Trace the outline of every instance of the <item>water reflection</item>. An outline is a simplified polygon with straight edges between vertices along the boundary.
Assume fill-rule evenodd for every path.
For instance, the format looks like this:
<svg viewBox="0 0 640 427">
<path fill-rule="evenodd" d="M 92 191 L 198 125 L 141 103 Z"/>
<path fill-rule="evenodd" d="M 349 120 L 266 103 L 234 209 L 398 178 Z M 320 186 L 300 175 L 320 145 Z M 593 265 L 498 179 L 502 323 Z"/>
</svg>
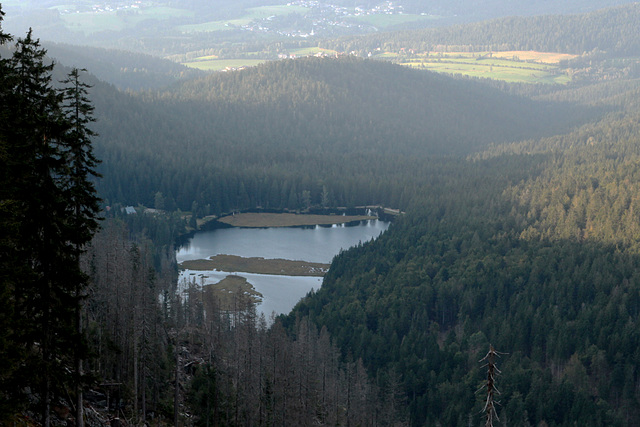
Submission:
<svg viewBox="0 0 640 427">
<path fill-rule="evenodd" d="M 205 259 L 218 254 L 238 255 L 244 257 L 261 257 L 271 259 L 277 258 L 325 263 L 330 263 L 333 257 L 342 250 L 377 237 L 390 226 L 388 222 L 377 220 L 369 220 L 350 224 L 344 224 L 324 226 L 265 228 L 228 228 L 199 232 L 183 247 L 176 254 L 178 262 L 196 259 Z M 278 314 L 289 312 L 298 301 L 312 289 L 319 289 L 323 278 L 311 277 L 263 275 L 239 272 L 233 273 L 246 278 L 263 296 L 263 301 L 257 308 L 268 318 L 272 311 Z M 204 283 L 216 283 L 234 272 L 206 271 L 186 271 L 181 273 L 180 281 L 196 277 L 196 283 L 201 284 L 201 275 L 208 276 Z"/>
</svg>

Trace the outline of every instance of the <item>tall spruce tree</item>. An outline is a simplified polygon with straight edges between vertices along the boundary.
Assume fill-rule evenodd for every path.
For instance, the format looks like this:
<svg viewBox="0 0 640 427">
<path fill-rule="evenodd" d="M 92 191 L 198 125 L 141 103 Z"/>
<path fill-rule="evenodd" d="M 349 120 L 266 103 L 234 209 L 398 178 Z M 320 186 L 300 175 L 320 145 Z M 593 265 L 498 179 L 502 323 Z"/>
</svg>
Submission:
<svg viewBox="0 0 640 427">
<path fill-rule="evenodd" d="M 65 82 L 69 86 L 60 92 L 52 86 L 53 64 L 46 63 L 45 52 L 29 30 L 24 39 L 18 39 L 12 58 L 2 63 L 2 107 L 2 125 L 0 129 L 0 155 L 3 168 L 0 195 L 2 230 L 0 276 L 4 279 L 2 292 L 7 295 L 8 309 L 0 318 L 7 326 L 6 341 L 0 342 L 0 361 L 8 355 L 9 370 L 0 374 L 3 397 L 16 403 L 25 402 L 28 393 L 38 402 L 42 425 L 48 427 L 51 422 L 51 404 L 56 395 L 80 379 L 83 340 L 79 326 L 80 306 L 87 280 L 80 268 L 79 255 L 97 227 L 98 200 L 91 180 L 97 162 L 91 151 L 90 138 L 94 134 L 86 127 L 91 120 L 92 107 L 86 96 L 86 86 L 80 82 L 78 70 L 74 70 Z M 73 371 L 74 358 L 76 375 L 67 374 Z"/>
<path fill-rule="evenodd" d="M 15 204 L 6 185 L 10 176 L 8 164 L 9 160 L 9 150 L 7 146 L 7 129 L 9 125 L 10 98 L 9 83 L 12 74 L 8 60 L 0 57 L 0 300 L 2 304 L 0 308 L 0 369 L 0 414 L 8 414 L 19 406 L 19 402 L 14 397 L 15 384 L 13 380 L 21 359 L 20 349 L 13 345 L 14 329 L 13 323 L 15 302 L 13 296 L 14 281 L 15 277 L 12 271 L 18 219 L 15 213 Z M 10 36 L 1 31 L 4 14 L 0 6 L 0 46 L 11 40 Z M 0 415 L 0 422 L 4 421 L 4 417 Z"/>
<path fill-rule="evenodd" d="M 68 210 L 68 223 L 66 228 L 72 251 L 72 268 L 69 272 L 73 277 L 75 304 L 75 326 L 78 337 L 74 353 L 76 396 L 76 426 L 83 427 L 83 422 L 82 361 L 86 353 L 82 322 L 82 302 L 85 297 L 84 290 L 88 286 L 89 277 L 80 269 L 80 257 L 98 227 L 97 213 L 99 209 L 99 201 L 92 179 L 98 176 L 95 169 L 99 161 L 94 157 L 91 138 L 96 134 L 87 126 L 95 120 L 92 114 L 95 109 L 88 98 L 89 85 L 81 81 L 80 76 L 81 70 L 74 68 L 68 75 L 67 79 L 62 82 L 65 86 L 61 91 L 62 97 L 62 108 L 68 127 L 62 142 L 62 152 L 68 169 L 67 180 L 63 188 Z"/>
</svg>

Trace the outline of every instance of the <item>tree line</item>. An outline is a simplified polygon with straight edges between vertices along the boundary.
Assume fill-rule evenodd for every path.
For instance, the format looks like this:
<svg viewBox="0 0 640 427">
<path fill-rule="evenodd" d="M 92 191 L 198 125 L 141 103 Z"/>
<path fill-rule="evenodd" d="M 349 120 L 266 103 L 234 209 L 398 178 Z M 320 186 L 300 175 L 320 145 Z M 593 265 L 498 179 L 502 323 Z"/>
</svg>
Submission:
<svg viewBox="0 0 640 427">
<path fill-rule="evenodd" d="M 51 76 L 53 65 L 45 61 L 45 52 L 31 31 L 16 41 L 12 56 L 0 60 L 0 221 L 2 232 L 0 247 L 0 293 L 3 303 L 0 319 L 2 332 L 0 351 L 3 368 L 0 377 L 0 411 L 4 417 L 26 407 L 33 393 L 38 395 L 37 408 L 38 418 L 43 426 L 51 425 L 51 413 L 57 397 L 72 388 L 81 403 L 84 374 L 82 362 L 86 355 L 81 315 L 89 281 L 80 264 L 80 259 L 98 224 L 99 201 L 94 185 L 98 161 L 93 153 L 91 140 L 94 135 L 89 126 L 93 119 L 93 107 L 87 96 L 88 86 L 83 82 L 81 70 L 73 69 L 61 83 L 62 89 L 55 89 Z M 12 38 L 0 31 L 0 43 L 8 43 Z"/>
<path fill-rule="evenodd" d="M 634 29 L 640 13 L 640 8 L 635 2 L 626 5 L 614 7 L 576 15 L 546 15 L 522 17 L 516 16 L 496 19 L 475 23 L 455 25 L 447 27 L 371 34 L 363 36 L 353 36 L 319 42 L 321 47 L 344 52 L 375 52 L 378 48 L 384 51 L 398 52 L 402 49 L 413 49 L 420 52 L 445 51 L 490 51 L 533 50 L 537 51 L 571 53 L 579 55 L 596 50 L 605 51 L 612 56 L 636 56 L 640 50 L 640 42 Z"/>
<path fill-rule="evenodd" d="M 389 64 L 352 58 L 336 59 L 309 58 L 276 62 L 235 73 L 222 73 L 188 81 L 163 91 L 133 95 L 117 93 L 96 83 L 96 107 L 101 111 L 96 149 L 102 160 L 99 190 L 108 201 L 153 206 L 156 193 L 161 192 L 167 209 L 189 211 L 195 200 L 202 214 L 215 214 L 259 206 L 272 209 L 306 209 L 304 194 L 309 193 L 312 205 L 321 205 L 323 189 L 327 188 L 333 206 L 355 206 L 374 203 L 405 208 L 422 185 L 429 182 L 430 167 L 440 168 L 437 157 L 465 154 L 497 142 L 552 134 L 597 114 L 597 107 L 567 107 L 557 102 L 535 102 L 474 82 L 406 69 Z"/>
</svg>

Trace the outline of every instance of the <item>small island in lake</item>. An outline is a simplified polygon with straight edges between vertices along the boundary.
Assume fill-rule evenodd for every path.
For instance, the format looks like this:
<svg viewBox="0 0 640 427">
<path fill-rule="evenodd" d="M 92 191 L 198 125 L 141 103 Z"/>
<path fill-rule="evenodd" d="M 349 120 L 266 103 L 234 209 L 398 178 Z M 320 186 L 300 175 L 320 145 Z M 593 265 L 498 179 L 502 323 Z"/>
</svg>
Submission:
<svg viewBox="0 0 640 427">
<path fill-rule="evenodd" d="M 377 217 L 364 215 L 357 216 L 337 215 L 294 214 L 292 213 L 240 213 L 238 214 L 226 216 L 218 219 L 218 221 L 235 227 L 251 227 L 255 228 L 274 227 L 285 227 L 302 226 L 339 224 L 365 220 L 377 219 Z"/>
<path fill-rule="evenodd" d="M 261 302 L 263 297 L 261 293 L 256 291 L 252 284 L 248 282 L 246 278 L 235 275 L 228 275 L 226 278 L 214 284 L 205 285 L 203 288 L 205 295 L 213 297 L 221 310 L 230 310 L 237 309 L 238 305 L 238 299 L 240 295 L 245 295 L 252 303 L 257 304 Z M 207 297 L 203 298 L 206 306 L 214 303 Z"/>
<path fill-rule="evenodd" d="M 279 259 L 267 259 L 259 257 L 246 258 L 234 255 L 219 254 L 208 259 L 192 260 L 183 261 L 179 266 L 183 269 L 205 271 L 217 270 L 229 272 L 241 272 L 259 274 L 281 275 L 292 276 L 311 276 L 322 277 L 329 269 L 329 264 Z"/>
</svg>

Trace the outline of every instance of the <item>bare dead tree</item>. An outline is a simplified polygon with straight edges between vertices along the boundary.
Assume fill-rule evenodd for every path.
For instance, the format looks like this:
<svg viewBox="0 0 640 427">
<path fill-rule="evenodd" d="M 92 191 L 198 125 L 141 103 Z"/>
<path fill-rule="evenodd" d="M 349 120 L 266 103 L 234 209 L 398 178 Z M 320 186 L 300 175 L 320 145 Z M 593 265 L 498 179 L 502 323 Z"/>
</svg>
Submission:
<svg viewBox="0 0 640 427">
<path fill-rule="evenodd" d="M 500 404 L 495 399 L 495 395 L 500 393 L 495 386 L 495 376 L 501 373 L 496 364 L 496 357 L 505 353 L 500 353 L 495 350 L 491 344 L 489 351 L 479 362 L 486 361 L 486 364 L 482 366 L 487 368 L 487 379 L 485 384 L 479 390 L 486 389 L 486 401 L 483 410 L 485 418 L 485 427 L 493 427 L 494 419 L 499 420 L 495 407 L 495 406 Z"/>
</svg>

